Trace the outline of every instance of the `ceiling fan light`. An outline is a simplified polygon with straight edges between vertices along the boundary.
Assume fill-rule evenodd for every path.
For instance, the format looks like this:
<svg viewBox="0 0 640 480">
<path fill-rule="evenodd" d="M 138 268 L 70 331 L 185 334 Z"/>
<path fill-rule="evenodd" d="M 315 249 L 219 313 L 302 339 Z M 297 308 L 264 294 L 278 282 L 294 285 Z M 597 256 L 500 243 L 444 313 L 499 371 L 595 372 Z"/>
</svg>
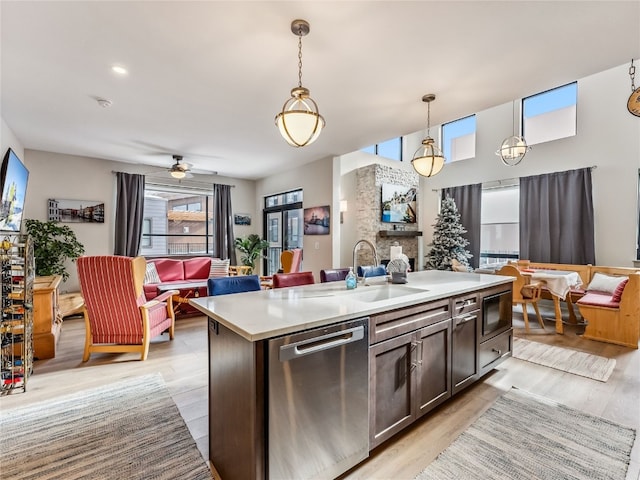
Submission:
<svg viewBox="0 0 640 480">
<path fill-rule="evenodd" d="M 439 173 L 442 169 L 445 163 L 445 158 L 440 150 L 436 147 L 432 138 L 428 137 L 423 140 L 422 145 L 415 153 L 411 162 L 414 169 L 419 175 L 426 177 L 430 177 Z"/>
<path fill-rule="evenodd" d="M 183 170 L 179 169 L 172 169 L 170 172 L 170 174 L 173 178 L 180 179 L 184 178 L 186 175 L 186 174 Z"/>
</svg>

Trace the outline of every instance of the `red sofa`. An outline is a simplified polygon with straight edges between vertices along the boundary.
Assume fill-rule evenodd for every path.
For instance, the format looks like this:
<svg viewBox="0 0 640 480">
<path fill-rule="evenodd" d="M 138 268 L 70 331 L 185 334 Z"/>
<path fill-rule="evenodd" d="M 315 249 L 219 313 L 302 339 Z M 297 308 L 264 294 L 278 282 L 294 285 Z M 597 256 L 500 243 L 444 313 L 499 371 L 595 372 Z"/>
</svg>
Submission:
<svg viewBox="0 0 640 480">
<path fill-rule="evenodd" d="M 197 257 L 188 259 L 175 259 L 165 258 L 147 259 L 147 263 L 154 263 L 161 283 L 144 283 L 144 291 L 147 301 L 155 298 L 158 294 L 158 287 L 191 283 L 204 285 L 197 287 L 197 295 L 190 296 L 207 296 L 207 291 L 206 282 L 210 275 L 211 267 L 211 257 Z M 183 289 L 178 289 L 183 293 Z"/>
</svg>

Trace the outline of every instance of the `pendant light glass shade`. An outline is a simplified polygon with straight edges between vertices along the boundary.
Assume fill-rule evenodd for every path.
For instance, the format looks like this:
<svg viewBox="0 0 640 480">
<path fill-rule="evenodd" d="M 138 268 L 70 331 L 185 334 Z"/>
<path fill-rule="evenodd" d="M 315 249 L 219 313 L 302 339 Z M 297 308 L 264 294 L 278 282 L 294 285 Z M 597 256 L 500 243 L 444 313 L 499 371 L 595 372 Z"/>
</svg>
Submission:
<svg viewBox="0 0 640 480">
<path fill-rule="evenodd" d="M 503 163 L 508 166 L 514 166 L 519 164 L 523 159 L 530 147 L 528 147 L 525 138 L 516 134 L 515 102 L 512 103 L 512 109 L 513 135 L 505 139 L 502 143 L 500 148 L 495 152 L 501 159 Z"/>
<path fill-rule="evenodd" d="M 291 30 L 298 38 L 298 86 L 291 90 L 291 97 L 284 104 L 281 112 L 276 115 L 275 122 L 282 136 L 292 147 L 303 147 L 312 143 L 317 139 L 325 125 L 324 118 L 319 114 L 317 104 L 311 97 L 308 89 L 302 86 L 302 37 L 309 33 L 310 27 L 308 22 L 299 19 L 292 21 Z"/>
<path fill-rule="evenodd" d="M 411 162 L 414 169 L 419 175 L 426 177 L 430 177 L 439 173 L 444 166 L 446 160 L 440 149 L 436 146 L 434 141 L 430 134 L 430 103 L 436 98 L 434 94 L 427 94 L 422 97 L 422 101 L 427 103 L 428 107 L 427 126 L 427 136 L 422 142 L 422 146 L 415 152 Z"/>
<path fill-rule="evenodd" d="M 286 101 L 281 112 L 277 115 L 275 120 L 281 134 L 286 141 L 291 145 L 296 147 L 300 147 L 308 145 L 314 142 L 318 137 L 325 124 L 323 117 L 319 114 L 316 102 L 310 98 L 308 89 L 301 87 L 297 87 L 291 90 L 291 98 Z"/>
<path fill-rule="evenodd" d="M 171 169 L 170 174 L 173 178 L 180 179 L 184 178 L 186 175 L 186 173 L 184 171 L 180 170 L 172 170 Z"/>
<path fill-rule="evenodd" d="M 504 164 L 508 166 L 514 166 L 520 163 L 529 149 L 524 138 L 519 136 L 511 136 L 504 140 L 500 148 L 496 153 L 501 159 Z"/>
<path fill-rule="evenodd" d="M 435 146 L 434 141 L 431 137 L 427 137 L 422 141 L 422 145 L 415 153 L 411 162 L 413 167 L 419 175 L 430 177 L 439 173 L 442 169 L 445 163 L 445 158 L 437 146 Z"/>
</svg>

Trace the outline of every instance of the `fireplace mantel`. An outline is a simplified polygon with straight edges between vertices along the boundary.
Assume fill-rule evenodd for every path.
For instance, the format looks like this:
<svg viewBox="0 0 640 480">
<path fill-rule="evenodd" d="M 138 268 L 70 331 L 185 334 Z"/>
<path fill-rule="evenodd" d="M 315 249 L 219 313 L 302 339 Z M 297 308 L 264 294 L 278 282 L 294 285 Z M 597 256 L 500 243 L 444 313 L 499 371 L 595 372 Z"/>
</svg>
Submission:
<svg viewBox="0 0 640 480">
<path fill-rule="evenodd" d="M 408 230 L 382 230 L 377 233 L 381 237 L 413 237 L 422 236 L 422 231 Z"/>
</svg>

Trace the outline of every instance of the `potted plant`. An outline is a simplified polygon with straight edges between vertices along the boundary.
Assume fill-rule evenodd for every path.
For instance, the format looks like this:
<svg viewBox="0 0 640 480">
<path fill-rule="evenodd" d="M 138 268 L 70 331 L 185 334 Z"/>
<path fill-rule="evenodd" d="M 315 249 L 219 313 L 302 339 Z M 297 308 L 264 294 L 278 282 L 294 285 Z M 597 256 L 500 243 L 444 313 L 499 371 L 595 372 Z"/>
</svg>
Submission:
<svg viewBox="0 0 640 480">
<path fill-rule="evenodd" d="M 264 258 L 263 251 L 265 249 L 269 246 L 269 242 L 260 238 L 260 236 L 256 234 L 251 234 L 245 238 L 239 237 L 235 239 L 235 247 L 242 253 L 241 260 L 244 265 L 250 267 L 252 274 L 255 267 L 255 263 L 258 258 Z"/>
<path fill-rule="evenodd" d="M 67 226 L 54 221 L 43 222 L 35 219 L 26 219 L 26 230 L 31 238 L 33 245 L 36 275 L 40 276 L 61 275 L 65 282 L 70 276 L 65 267 L 65 261 L 68 259 L 74 261 L 85 252 L 84 247 L 77 239 L 75 233 Z"/>
</svg>

